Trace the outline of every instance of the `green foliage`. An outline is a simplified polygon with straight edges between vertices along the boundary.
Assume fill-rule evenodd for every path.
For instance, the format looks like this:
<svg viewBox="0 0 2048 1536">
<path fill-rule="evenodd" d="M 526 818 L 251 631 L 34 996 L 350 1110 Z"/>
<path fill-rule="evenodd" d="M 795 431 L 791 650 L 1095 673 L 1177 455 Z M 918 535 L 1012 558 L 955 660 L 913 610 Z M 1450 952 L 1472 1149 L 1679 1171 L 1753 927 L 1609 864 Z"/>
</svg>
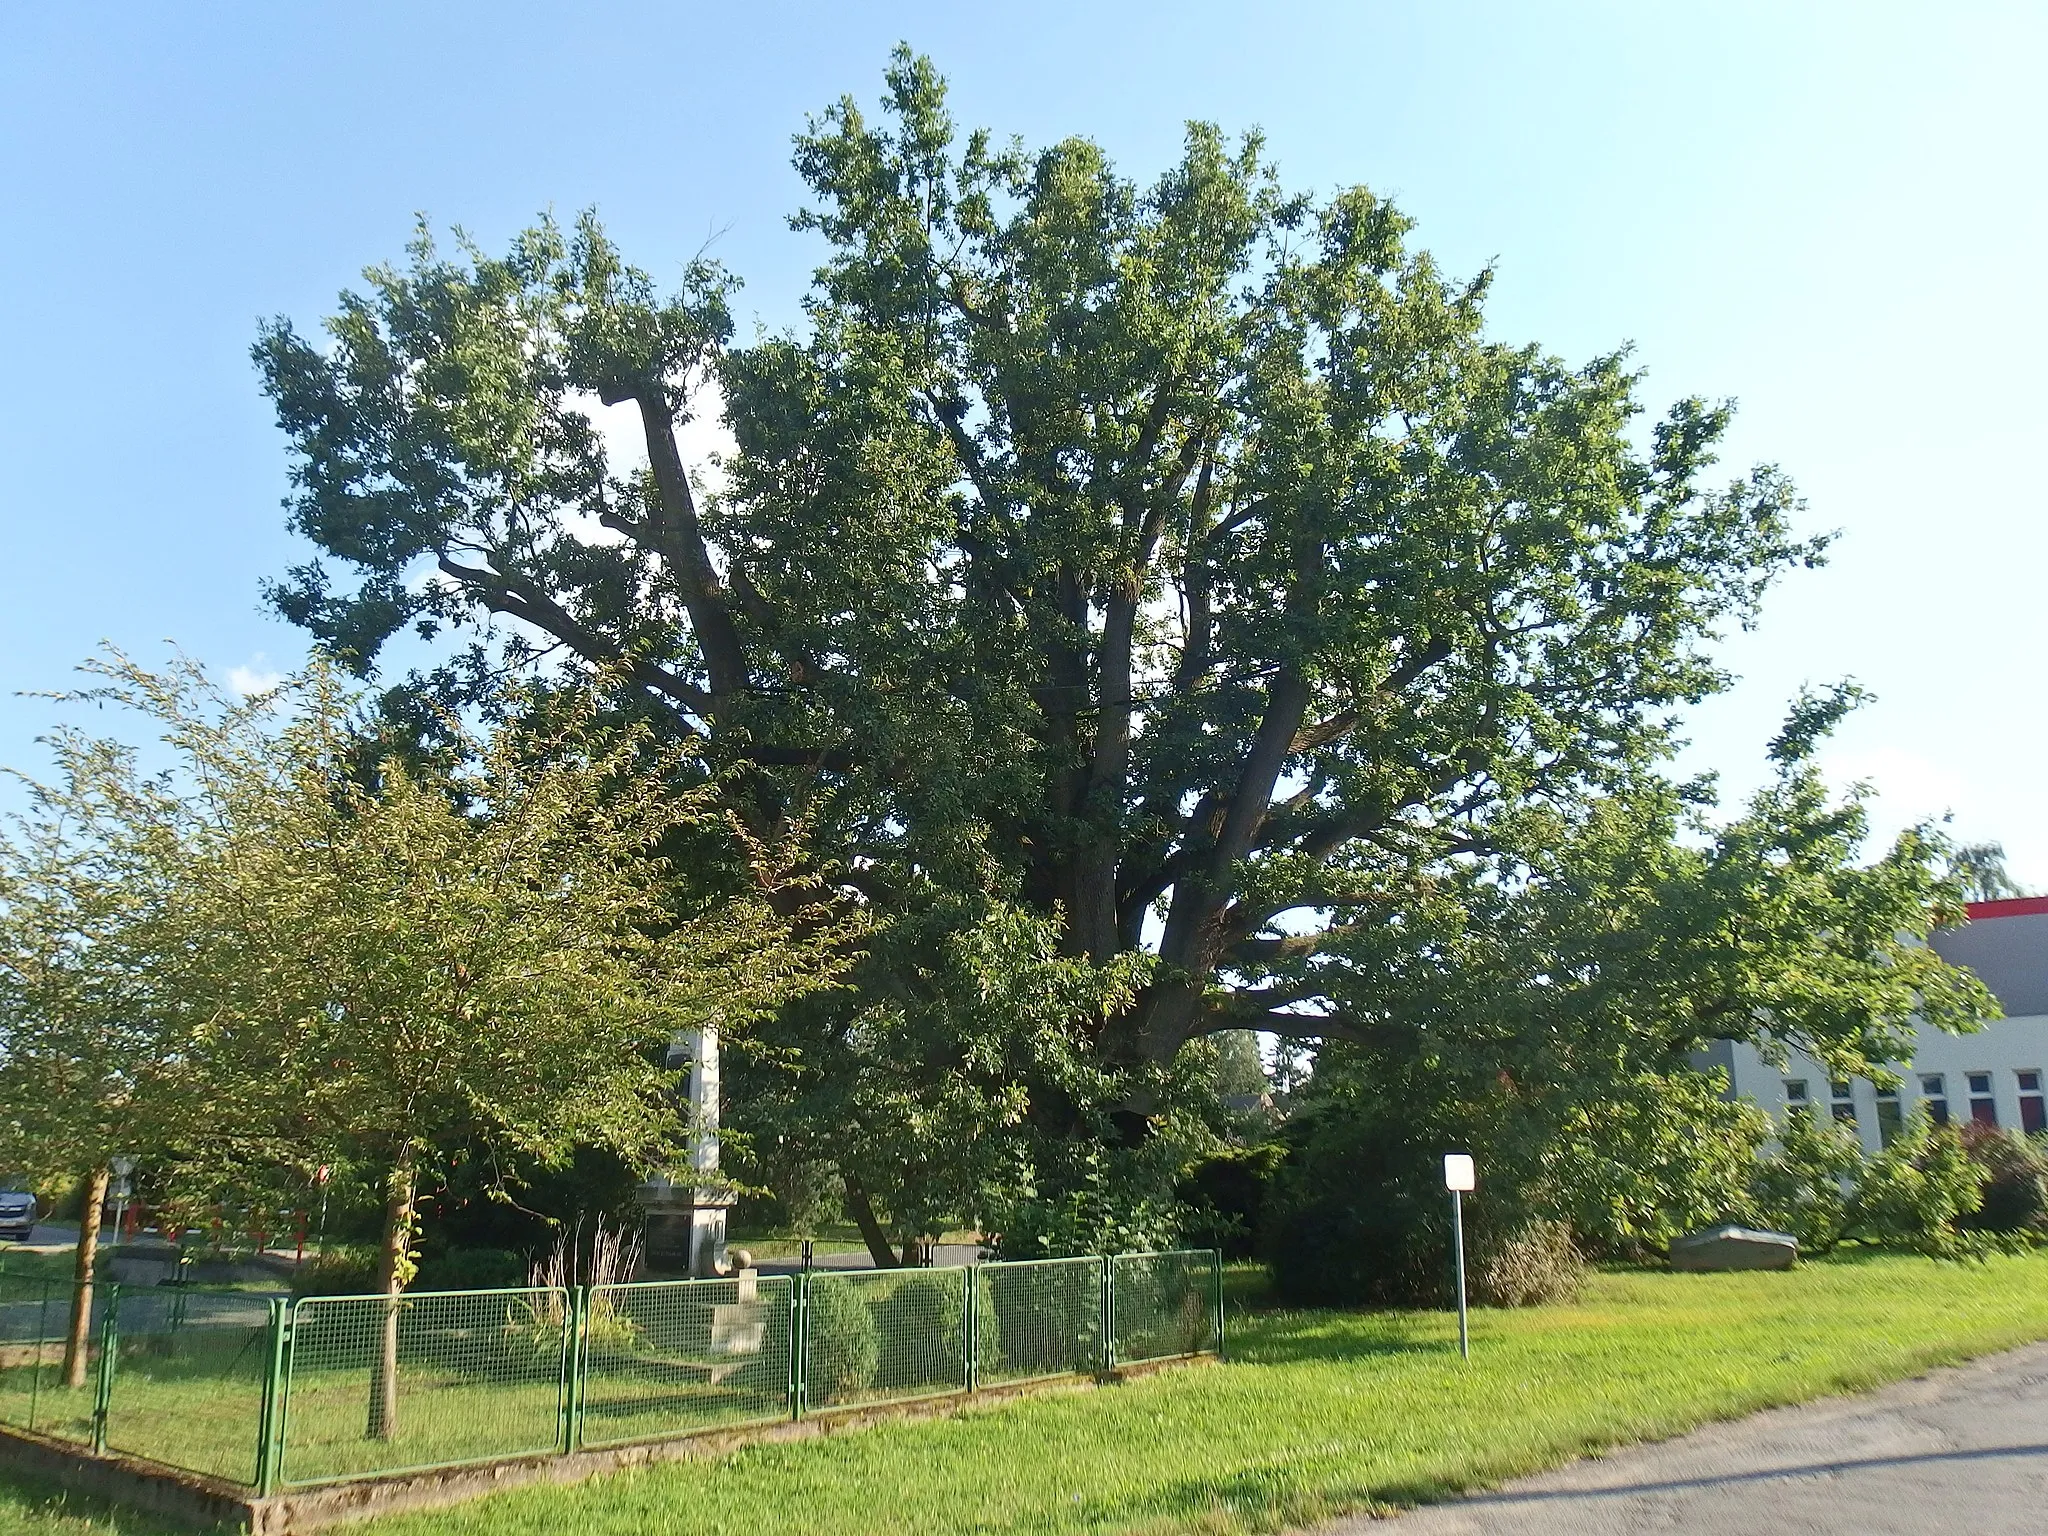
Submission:
<svg viewBox="0 0 2048 1536">
<path fill-rule="evenodd" d="M 1231 1147 L 1199 1163 L 1179 1184 L 1175 1195 L 1190 1211 L 1182 1231 L 1183 1240 L 1196 1246 L 1219 1248 L 1227 1258 L 1247 1258 L 1253 1253 L 1269 1195 L 1289 1148 L 1277 1140 L 1247 1147 Z"/>
<path fill-rule="evenodd" d="M 1960 1224 L 1969 1230 L 2002 1235 L 2039 1232 L 2048 1213 L 2048 1156 L 2040 1143 L 2010 1131 L 1970 1122 L 1959 1129 L 1961 1147 L 1982 1183 L 1982 1203 L 1963 1216 Z"/>
<path fill-rule="evenodd" d="M 1160 1228 L 1165 1190 L 1205 1141 L 1215 1082 L 1184 1060 L 1218 1030 L 1265 1029 L 1435 1063 L 1434 1026 L 1541 1039 L 1543 966 L 1486 1016 L 1410 976 L 1465 906 L 1502 942 L 1530 866 L 1670 749 L 1673 712 L 1722 686 L 1706 649 L 1784 570 L 1822 558 L 1777 470 L 1713 479 L 1729 409 L 1686 398 L 1647 422 L 1639 375 L 1618 350 L 1575 364 L 1485 334 L 1488 275 L 1454 280 L 1410 241 L 1411 221 L 1363 186 L 1319 198 L 1285 192 L 1258 139 L 1191 124 L 1176 162 L 1141 184 L 1082 137 L 1034 149 L 956 130 L 937 71 L 905 48 L 892 58 L 878 117 L 843 99 L 806 125 L 795 158 L 809 201 L 795 222 L 824 242 L 802 329 L 733 345 L 724 273 L 692 263 L 666 295 L 588 217 L 524 232 L 502 256 L 415 240 L 403 265 L 372 268 L 315 341 L 282 319 L 264 327 L 254 354 L 292 452 L 293 522 L 312 555 L 271 590 L 276 607 L 367 674 L 401 631 L 452 647 L 390 698 L 395 718 L 431 721 L 431 700 L 464 702 L 501 661 L 604 675 L 617 709 L 698 746 L 723 808 L 771 846 L 801 827 L 823 877 L 880 920 L 875 943 L 844 993 L 779 1012 L 734 1061 L 735 1130 L 846 1174 L 848 1203 L 898 1242 L 973 1212 L 1003 1231 L 1005 1252 L 1120 1242 Z M 1625 965 L 1626 922 L 1589 934 L 1557 963 L 1607 967 L 1584 1040 L 1675 1003 L 1672 1032 L 1693 1039 L 1776 1006 L 1826 1044 L 1864 1037 L 1872 950 L 1892 955 L 1900 996 L 1938 976 L 1895 944 L 1891 907 L 1833 900 L 1816 857 L 1780 880 L 1775 848 L 1741 849 L 1694 869 L 1679 847 L 1618 892 L 1627 915 L 1675 876 L 1707 897 Z M 677 429 L 716 407 L 736 439 L 717 496 L 690 481 Z M 591 399 L 636 409 L 649 461 L 608 452 Z M 1713 924 L 1740 897 L 1754 920 L 1732 934 Z"/>
<path fill-rule="evenodd" d="M 1802 1253 L 1825 1254 L 1840 1240 L 1849 1211 L 1845 1187 L 1864 1165 L 1860 1144 L 1852 1130 L 1817 1118 L 1810 1112 L 1789 1113 L 1779 1130 L 1777 1150 L 1760 1162 L 1751 1182 L 1755 1215 L 1765 1226 L 1797 1237 Z"/>
<path fill-rule="evenodd" d="M 1888 1245 L 1908 1247 L 1935 1257 L 1955 1257 L 1971 1249 L 1963 1230 L 1985 1200 L 1985 1176 L 1953 1128 L 1935 1126 L 1922 1107 L 1917 1107 L 1892 1142 L 1861 1166 L 1843 1222 L 1845 1234 Z"/>
<path fill-rule="evenodd" d="M 446 719 L 449 754 L 435 763 L 367 753 L 359 705 L 324 662 L 258 700 L 226 698 L 189 662 L 154 674 L 115 654 L 88 667 L 103 684 L 85 698 L 127 706 L 163 733 L 174 767 L 150 778 L 118 744 L 59 734 L 60 784 L 42 792 L 26 853 L 4 859 L 6 939 L 57 944 L 70 961 L 0 966 L 43 990 L 20 993 L 0 1070 L 11 1112 L 0 1139 L 41 1156 L 87 1154 L 119 1119 L 121 1144 L 166 1166 L 193 1165 L 211 1177 L 328 1163 L 384 1189 L 396 1279 L 410 1275 L 417 1189 L 459 1158 L 478 1158 L 502 1180 L 519 1166 L 562 1166 L 590 1146 L 644 1169 L 681 1140 L 676 1084 L 659 1060 L 674 1032 L 712 1018 L 733 1032 L 829 977 L 846 932 L 762 846 L 742 840 L 739 857 L 757 872 L 755 895 L 692 906 L 669 860 L 679 850 L 733 840 L 688 754 L 601 719 L 591 694 L 504 696 L 495 713 L 522 721 L 479 738 Z M 98 1010 L 77 1005 L 85 994 L 118 1004 L 136 1060 L 114 1072 Z M 71 891 L 102 891 L 121 906 L 83 907 Z"/>
<path fill-rule="evenodd" d="M 821 1404 L 853 1395 L 874 1385 L 880 1357 L 880 1338 L 875 1314 L 857 1287 L 825 1278 L 809 1282 L 806 1295 L 808 1339 L 807 1376 L 811 1401 Z"/>
<path fill-rule="evenodd" d="M 1687 791 L 1646 774 L 1575 817 L 1531 811 L 1514 822 L 1515 880 L 1476 865 L 1445 885 L 1419 921 L 1383 925 L 1345 942 L 1371 951 L 1382 980 L 1372 1000 L 1390 1035 L 1326 1044 L 1303 1100 L 1310 1118 L 1271 1250 L 1284 1282 L 1290 1241 L 1331 1256 L 1307 1294 L 1416 1298 L 1436 1294 L 1443 1243 L 1434 1157 L 1451 1147 L 1473 1151 L 1483 1172 L 1474 1215 L 1503 1235 L 1531 1217 L 1564 1221 L 1591 1252 L 1646 1257 L 1685 1232 L 1721 1219 L 1766 1219 L 1821 1252 L 1840 1238 L 1848 1211 L 1840 1184 L 1862 1161 L 1853 1141 L 1803 1120 L 1787 1128 L 1780 1151 L 1758 1164 L 1772 1126 L 1754 1106 L 1726 1101 L 1724 1077 L 1694 1067 L 1694 1055 L 1722 1039 L 1807 1050 L 1840 1076 L 1869 1075 L 1907 1054 L 1915 1021 L 1963 1031 L 1997 1010 L 1977 979 L 1946 964 L 1924 940 L 1937 919 L 1957 914 L 1957 885 L 1943 870 L 1944 843 L 1924 829 L 1909 830 L 1875 861 L 1860 861 L 1868 818 L 1858 798 L 1832 799 L 1810 755 L 1854 694 L 1841 690 L 1800 701 L 1770 751 L 1778 774 L 1736 818 L 1716 826 Z"/>
<path fill-rule="evenodd" d="M 332 1246 L 308 1259 L 294 1270 L 290 1282 L 293 1296 L 360 1295 L 376 1292 L 378 1255 L 374 1248 L 366 1245 Z"/>
<path fill-rule="evenodd" d="M 504 1249 L 476 1248 L 456 1248 L 421 1256 L 415 1284 L 423 1290 L 453 1290 L 492 1289 L 524 1285 L 527 1281 L 528 1263 L 520 1254 Z"/>
</svg>

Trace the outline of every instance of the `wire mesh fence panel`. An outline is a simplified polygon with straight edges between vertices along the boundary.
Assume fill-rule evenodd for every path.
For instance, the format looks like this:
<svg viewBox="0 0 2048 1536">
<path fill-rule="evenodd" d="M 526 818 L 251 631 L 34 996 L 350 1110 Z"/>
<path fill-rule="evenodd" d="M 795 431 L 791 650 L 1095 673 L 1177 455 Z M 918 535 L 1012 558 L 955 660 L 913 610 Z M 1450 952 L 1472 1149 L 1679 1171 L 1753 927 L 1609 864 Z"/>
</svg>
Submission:
<svg viewBox="0 0 2048 1536">
<path fill-rule="evenodd" d="M 1097 1371 L 1102 1363 L 1101 1260 L 1091 1257 L 984 1264 L 978 1271 L 977 1381 L 983 1385 Z"/>
<path fill-rule="evenodd" d="M 43 1402 L 45 1355 L 53 1348 L 61 1356 L 70 1289 L 46 1278 L 0 1274 L 0 1424 L 25 1429 L 36 1429 L 37 1410 L 54 1406 Z M 87 1397 L 88 1427 L 91 1398 Z"/>
<path fill-rule="evenodd" d="M 571 1329 L 570 1293 L 557 1287 L 301 1299 L 293 1306 L 280 1469 L 281 1482 L 298 1486 L 367 1475 L 464 1464 L 553 1450 L 561 1444 Z"/>
<path fill-rule="evenodd" d="M 102 1327 L 110 1286 L 94 1286 L 85 1349 L 76 1374 L 78 1385 L 67 1385 L 64 1361 L 75 1285 L 68 1280 L 38 1276 L 0 1274 L 0 1423 L 59 1438 L 89 1443 L 93 1437 L 93 1419 L 100 1365 Z"/>
<path fill-rule="evenodd" d="M 812 1409 L 915 1398 L 965 1390 L 967 1383 L 967 1270 L 963 1268 L 828 1272 L 814 1271 L 806 1277 L 803 1380 L 805 1407 Z"/>
<path fill-rule="evenodd" d="M 265 1381 L 269 1365 L 270 1300 L 258 1293 L 178 1286 L 122 1289 L 115 1313 L 113 1369 L 107 1403 L 106 1444 L 109 1449 L 254 1487 Z"/>
<path fill-rule="evenodd" d="M 731 1279 L 636 1283 L 591 1287 L 586 1304 L 580 1386 L 582 1444 L 595 1447 L 670 1436 L 698 1429 L 785 1417 L 789 1414 L 792 1279 L 742 1276 Z"/>
<path fill-rule="evenodd" d="M 1111 1260 L 1116 1362 L 1124 1363 L 1210 1352 L 1218 1350 L 1213 1253 L 1197 1251 L 1117 1255 Z"/>
</svg>

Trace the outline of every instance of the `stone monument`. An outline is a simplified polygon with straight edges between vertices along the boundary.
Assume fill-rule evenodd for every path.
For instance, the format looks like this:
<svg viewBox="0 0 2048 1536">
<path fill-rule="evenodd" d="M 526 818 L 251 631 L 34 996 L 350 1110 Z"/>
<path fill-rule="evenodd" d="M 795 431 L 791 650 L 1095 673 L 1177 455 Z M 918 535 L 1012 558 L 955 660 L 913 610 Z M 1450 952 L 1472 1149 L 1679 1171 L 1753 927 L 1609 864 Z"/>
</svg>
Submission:
<svg viewBox="0 0 2048 1536">
<path fill-rule="evenodd" d="M 719 1039 L 715 1024 L 678 1033 L 668 1049 L 667 1064 L 671 1070 L 688 1069 L 689 1155 L 685 1168 L 651 1178 L 641 1186 L 640 1197 L 645 1213 L 644 1248 L 649 1271 L 706 1278 L 726 1273 L 726 1219 L 734 1198 L 729 1184 L 719 1175 L 720 1137 Z"/>
</svg>

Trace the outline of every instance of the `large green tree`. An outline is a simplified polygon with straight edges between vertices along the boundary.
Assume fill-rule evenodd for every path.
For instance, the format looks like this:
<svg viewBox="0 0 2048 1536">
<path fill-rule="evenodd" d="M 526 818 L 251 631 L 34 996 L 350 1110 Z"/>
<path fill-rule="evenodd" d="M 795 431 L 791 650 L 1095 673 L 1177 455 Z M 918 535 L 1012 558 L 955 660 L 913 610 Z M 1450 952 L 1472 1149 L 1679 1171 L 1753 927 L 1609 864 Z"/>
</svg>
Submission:
<svg viewBox="0 0 2048 1536">
<path fill-rule="evenodd" d="M 1004 906 L 1051 927 L 1063 958 L 1115 972 L 1029 1065 L 1080 1047 L 1106 1084 L 1090 1097 L 1035 1076 L 1020 1123 L 1047 1137 L 1136 1147 L 1166 1111 L 1163 1075 L 1192 1041 L 1246 1027 L 1420 1049 L 1378 1002 L 1369 935 L 1402 926 L 1455 862 L 1492 858 L 1503 818 L 1596 797 L 1666 750 L 1673 713 L 1722 685 L 1706 649 L 1722 626 L 1746 622 L 1773 576 L 1821 552 L 1793 531 L 1794 491 L 1775 469 L 1710 480 L 1728 409 L 1687 398 L 1650 420 L 1623 352 L 1575 365 L 1484 332 L 1487 274 L 1455 281 L 1409 242 L 1410 220 L 1360 186 L 1323 199 L 1283 191 L 1258 141 L 1191 124 L 1181 161 L 1143 187 L 1079 137 L 1037 150 L 956 131 L 931 65 L 899 50 L 878 121 L 842 100 L 796 140 L 821 258 L 801 329 L 735 345 L 726 275 L 699 262 L 666 295 L 585 217 L 569 235 L 543 222 L 498 258 L 468 244 L 451 259 L 421 235 L 404 267 L 373 267 L 315 340 L 276 320 L 254 350 L 294 456 L 292 522 L 318 553 L 272 588 L 276 606 L 368 671 L 403 629 L 457 647 L 418 687 L 459 693 L 503 659 L 618 669 L 646 714 L 732 772 L 732 804 L 765 835 L 792 821 L 810 828 L 823 872 L 891 922 L 897 945 L 862 971 L 860 995 L 803 1037 L 887 1085 L 955 1086 L 993 1060 L 986 1036 L 950 1010 L 947 937 Z M 893 1204 L 915 1199 L 909 1166 L 938 1157 L 845 1114 L 838 1152 Z M 721 409 L 737 443 L 718 483 L 693 479 L 677 434 L 701 409 Z M 646 463 L 612 454 L 594 422 L 599 401 L 637 412 Z M 879 1000 L 910 1001 L 921 1026 L 891 1034 L 849 1024 Z"/>
</svg>

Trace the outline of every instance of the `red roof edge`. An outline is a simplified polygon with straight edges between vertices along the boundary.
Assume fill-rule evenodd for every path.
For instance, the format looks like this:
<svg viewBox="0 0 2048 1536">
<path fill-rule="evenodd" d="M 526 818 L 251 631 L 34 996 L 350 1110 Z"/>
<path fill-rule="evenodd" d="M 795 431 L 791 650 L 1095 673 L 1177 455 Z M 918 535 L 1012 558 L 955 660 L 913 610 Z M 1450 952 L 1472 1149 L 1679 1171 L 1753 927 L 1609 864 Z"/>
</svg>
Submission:
<svg viewBox="0 0 2048 1536">
<path fill-rule="evenodd" d="M 2030 896 L 1966 903 L 1966 912 L 1969 920 L 1976 921 L 2032 915 L 2048 914 L 2048 896 Z"/>
</svg>

